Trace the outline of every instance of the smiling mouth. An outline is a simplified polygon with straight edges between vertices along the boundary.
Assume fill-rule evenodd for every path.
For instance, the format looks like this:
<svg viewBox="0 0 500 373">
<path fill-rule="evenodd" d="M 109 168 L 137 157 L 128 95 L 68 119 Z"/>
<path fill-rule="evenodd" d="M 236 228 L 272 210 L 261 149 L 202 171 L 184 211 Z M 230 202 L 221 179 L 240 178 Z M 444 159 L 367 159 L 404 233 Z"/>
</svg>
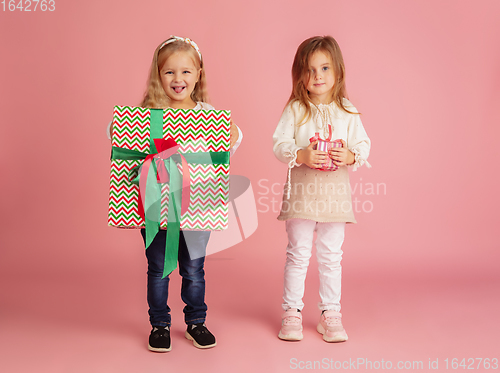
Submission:
<svg viewBox="0 0 500 373">
<path fill-rule="evenodd" d="M 173 87 L 173 89 L 176 93 L 180 93 L 187 87 L 182 87 L 178 86 L 177 87 Z"/>
</svg>

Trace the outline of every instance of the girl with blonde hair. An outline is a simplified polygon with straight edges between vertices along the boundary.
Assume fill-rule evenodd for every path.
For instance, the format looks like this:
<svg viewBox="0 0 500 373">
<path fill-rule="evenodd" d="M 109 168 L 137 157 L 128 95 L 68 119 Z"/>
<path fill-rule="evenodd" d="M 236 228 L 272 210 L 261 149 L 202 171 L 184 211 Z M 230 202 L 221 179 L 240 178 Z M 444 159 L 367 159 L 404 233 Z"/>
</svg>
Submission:
<svg viewBox="0 0 500 373">
<path fill-rule="evenodd" d="M 206 78 L 202 55 L 197 45 L 193 40 L 172 35 L 155 49 L 145 94 L 141 106 L 148 108 L 167 108 L 209 110 L 214 109 L 208 102 Z M 204 267 L 206 248 L 210 235 L 210 231 L 193 231 L 181 230 L 179 240 L 178 261 L 179 273 L 182 277 L 181 297 L 186 305 L 183 310 L 186 327 L 185 337 L 193 342 L 195 347 L 204 349 L 216 346 L 216 339 L 205 325 L 207 306 L 205 302 L 205 276 Z M 167 304 L 169 292 L 169 276 L 162 278 L 165 258 L 166 230 L 160 230 L 146 251 L 148 266 L 147 299 L 149 307 L 149 317 L 152 328 L 149 338 L 148 350 L 159 352 L 166 352 L 171 350 L 170 328 L 171 324 L 170 308 Z M 231 123 L 231 155 L 242 141 L 242 134 L 238 127 Z M 145 229 L 140 229 L 145 243 Z M 190 253 L 196 253 L 196 259 L 191 259 Z"/>
</svg>

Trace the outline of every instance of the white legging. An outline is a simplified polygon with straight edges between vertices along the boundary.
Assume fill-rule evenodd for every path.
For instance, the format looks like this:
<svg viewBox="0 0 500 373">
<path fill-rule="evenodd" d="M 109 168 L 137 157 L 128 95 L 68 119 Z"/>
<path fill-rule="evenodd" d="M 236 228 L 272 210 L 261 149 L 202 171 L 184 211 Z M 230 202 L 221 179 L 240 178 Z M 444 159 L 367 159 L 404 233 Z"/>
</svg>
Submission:
<svg viewBox="0 0 500 373">
<path fill-rule="evenodd" d="M 331 310 L 340 311 L 341 285 L 341 266 L 342 252 L 341 248 L 344 240 L 345 223 L 324 223 L 301 219 L 290 219 L 285 222 L 288 236 L 288 242 L 284 275 L 284 282 L 283 309 L 297 308 L 301 311 L 304 306 L 302 299 L 304 294 L 306 273 L 311 255 L 314 231 L 317 235 L 315 244 L 319 273 L 319 285 L 320 302 L 317 306 L 322 310 Z"/>
</svg>

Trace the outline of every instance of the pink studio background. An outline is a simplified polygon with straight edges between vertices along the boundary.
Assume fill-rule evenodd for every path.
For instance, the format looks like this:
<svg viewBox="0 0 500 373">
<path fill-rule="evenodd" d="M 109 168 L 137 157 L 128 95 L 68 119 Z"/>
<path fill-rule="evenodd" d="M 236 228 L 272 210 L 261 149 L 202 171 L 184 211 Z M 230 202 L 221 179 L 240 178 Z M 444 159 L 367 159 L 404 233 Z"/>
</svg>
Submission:
<svg viewBox="0 0 500 373">
<path fill-rule="evenodd" d="M 0 11 L 0 112 L 0 162 L 3 175 L 0 226 L 0 372 L 116 372 L 189 371 L 286 372 L 306 361 L 364 359 L 372 361 L 423 361 L 427 372 L 429 360 L 439 359 L 439 370 L 445 370 L 445 358 L 500 358 L 498 350 L 499 275 L 498 212 L 498 103 L 500 99 L 499 1 L 296 1 L 159 1 L 125 2 L 116 0 L 72 2 L 57 0 L 55 12 Z M 244 242 L 207 258 L 208 325 L 218 338 L 217 348 L 200 352 L 184 339 L 179 275 L 172 276 L 170 304 L 173 310 L 173 350 L 167 354 L 152 354 L 145 349 L 149 330 L 145 295 L 146 262 L 139 233 L 106 227 L 110 147 L 104 131 L 114 105 L 137 105 L 141 99 L 154 47 L 171 34 L 189 36 L 197 42 L 204 56 L 212 101 L 216 108 L 232 110 L 234 119 L 244 132 L 244 142 L 232 160 L 232 172 L 251 179 L 259 213 L 259 228 Z M 283 223 L 276 221 L 279 186 L 285 181 L 286 169 L 272 154 L 271 137 L 291 89 L 290 68 L 297 45 L 309 36 L 332 34 L 341 45 L 347 69 L 347 86 L 351 101 L 357 106 L 373 143 L 370 159 L 373 169 L 362 168 L 350 177 L 362 210 L 357 216 L 359 224 L 348 227 L 344 251 L 343 315 L 350 341 L 339 345 L 325 344 L 315 331 L 318 282 L 315 259 L 311 264 L 307 284 L 304 314 L 305 339 L 299 343 L 285 343 L 277 339 L 286 236 Z M 368 194 L 370 185 L 378 186 L 378 193 Z"/>
</svg>

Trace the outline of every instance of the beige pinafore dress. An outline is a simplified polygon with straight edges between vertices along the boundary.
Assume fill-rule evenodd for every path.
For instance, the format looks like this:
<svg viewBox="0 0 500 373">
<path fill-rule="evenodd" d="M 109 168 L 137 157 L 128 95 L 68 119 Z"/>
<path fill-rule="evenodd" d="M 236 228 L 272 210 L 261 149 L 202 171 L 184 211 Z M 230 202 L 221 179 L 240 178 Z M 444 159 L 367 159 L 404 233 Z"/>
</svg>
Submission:
<svg viewBox="0 0 500 373">
<path fill-rule="evenodd" d="M 317 169 L 313 169 L 304 164 L 300 166 L 294 167 L 290 170 L 287 182 L 284 189 L 283 198 L 281 209 L 278 219 L 282 221 L 295 218 L 312 220 L 318 222 L 337 222 L 356 223 L 353 211 L 348 169 L 347 166 L 342 166 L 334 171 L 324 171 Z M 319 109 L 317 119 L 324 124 L 319 128 L 325 128 L 332 123 L 330 114 Z"/>
<path fill-rule="evenodd" d="M 286 220 L 295 218 L 313 220 L 319 222 L 339 222 L 356 223 L 352 207 L 351 190 L 347 166 L 343 166 L 335 171 L 322 171 L 310 168 L 304 164 L 300 166 L 292 168 L 290 178 L 291 186 L 289 199 L 286 192 L 283 195 L 283 200 L 280 213 L 278 220 Z"/>
</svg>

